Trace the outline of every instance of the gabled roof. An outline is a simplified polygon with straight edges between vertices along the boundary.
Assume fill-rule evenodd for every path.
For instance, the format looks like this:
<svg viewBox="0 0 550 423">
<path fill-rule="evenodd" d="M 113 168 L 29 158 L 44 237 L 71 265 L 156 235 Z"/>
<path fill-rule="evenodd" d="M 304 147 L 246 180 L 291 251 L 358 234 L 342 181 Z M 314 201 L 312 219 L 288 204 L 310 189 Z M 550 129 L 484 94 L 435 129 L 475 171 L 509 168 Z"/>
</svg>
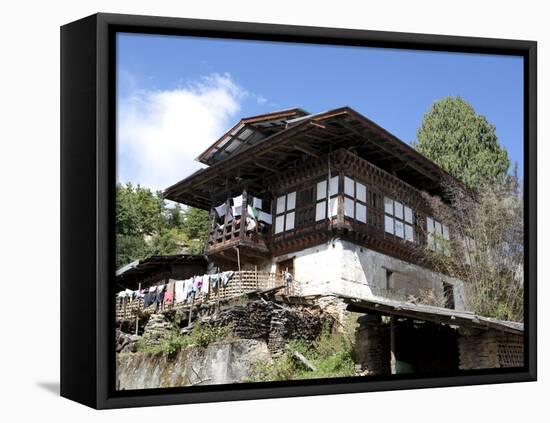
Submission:
<svg viewBox="0 0 550 423">
<path fill-rule="evenodd" d="M 165 198 L 191 206 L 207 209 L 217 202 L 221 202 L 227 194 L 238 194 L 240 182 L 245 181 L 256 196 L 268 195 L 265 181 L 295 164 L 304 155 L 316 158 L 341 148 L 353 149 L 356 154 L 418 189 L 441 195 L 441 181 L 445 178 L 453 178 L 436 164 L 383 128 L 349 107 L 344 107 L 308 116 L 301 108 L 244 119 L 199 157 L 205 163 L 211 163 L 210 167 L 201 170 L 166 189 L 164 193 Z M 227 146 L 236 142 L 248 126 L 255 124 L 273 125 L 271 131 L 247 144 L 241 141 L 224 160 L 219 157 Z"/>
</svg>

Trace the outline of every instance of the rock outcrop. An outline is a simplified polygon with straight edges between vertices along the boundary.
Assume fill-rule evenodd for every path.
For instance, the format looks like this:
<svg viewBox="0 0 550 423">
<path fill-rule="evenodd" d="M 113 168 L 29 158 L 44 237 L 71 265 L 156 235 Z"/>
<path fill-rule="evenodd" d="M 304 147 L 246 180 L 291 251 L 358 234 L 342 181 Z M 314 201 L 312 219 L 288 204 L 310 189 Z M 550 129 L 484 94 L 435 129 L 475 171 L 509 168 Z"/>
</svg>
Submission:
<svg viewBox="0 0 550 423">
<path fill-rule="evenodd" d="M 147 345 L 153 346 L 161 344 L 170 334 L 173 327 L 172 323 L 169 322 L 164 315 L 159 313 L 160 314 L 152 314 L 144 328 L 143 337 L 142 341 Z"/>
<path fill-rule="evenodd" d="M 118 329 L 116 331 L 116 353 L 133 353 L 137 351 L 137 342 L 140 336 L 125 333 Z"/>
<path fill-rule="evenodd" d="M 121 390 L 177 387 L 184 386 L 225 384 L 245 382 L 249 379 L 253 363 L 259 361 L 271 361 L 271 355 L 265 341 L 249 340 L 226 341 L 210 344 L 205 350 L 198 347 L 189 347 L 172 356 L 166 353 L 152 354 L 142 353 L 117 355 L 117 388 Z"/>
</svg>

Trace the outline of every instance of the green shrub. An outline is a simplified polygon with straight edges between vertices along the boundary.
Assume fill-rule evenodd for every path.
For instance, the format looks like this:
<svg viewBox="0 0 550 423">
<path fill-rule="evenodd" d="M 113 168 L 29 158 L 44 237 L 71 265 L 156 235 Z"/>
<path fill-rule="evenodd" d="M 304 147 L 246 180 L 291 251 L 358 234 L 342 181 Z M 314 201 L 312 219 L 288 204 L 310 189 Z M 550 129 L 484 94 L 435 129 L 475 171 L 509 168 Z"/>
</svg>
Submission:
<svg viewBox="0 0 550 423">
<path fill-rule="evenodd" d="M 230 331 L 228 327 L 203 324 L 197 323 L 189 333 L 185 334 L 181 334 L 179 325 L 175 324 L 172 330 L 167 338 L 157 345 L 148 344 L 142 337 L 138 342 L 138 351 L 151 354 L 166 353 L 170 355 L 174 355 L 186 348 L 194 345 L 200 349 L 206 349 L 212 343 L 228 338 Z"/>
<path fill-rule="evenodd" d="M 285 353 L 269 362 L 261 361 L 252 364 L 250 380 L 259 382 L 264 381 L 276 381 L 296 379 L 308 379 L 351 376 L 355 375 L 355 363 L 353 339 L 350 327 L 345 327 L 344 332 L 331 332 L 326 328 L 315 341 L 309 343 L 294 340 L 289 342 Z M 294 352 L 301 353 L 316 369 L 312 370 L 295 356 Z"/>
</svg>

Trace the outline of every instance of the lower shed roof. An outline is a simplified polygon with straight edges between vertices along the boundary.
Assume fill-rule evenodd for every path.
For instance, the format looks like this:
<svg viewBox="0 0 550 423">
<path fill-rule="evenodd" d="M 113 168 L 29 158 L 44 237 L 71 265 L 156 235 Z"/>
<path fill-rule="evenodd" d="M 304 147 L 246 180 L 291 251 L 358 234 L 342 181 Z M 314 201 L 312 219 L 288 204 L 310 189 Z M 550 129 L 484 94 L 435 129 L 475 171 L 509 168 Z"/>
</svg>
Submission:
<svg viewBox="0 0 550 423">
<path fill-rule="evenodd" d="M 472 312 L 450 309 L 439 307 L 393 300 L 382 298 L 364 299 L 360 299 L 344 296 L 340 296 L 348 305 L 348 310 L 356 312 L 362 312 L 366 313 L 374 311 L 379 313 L 425 321 L 464 327 L 474 328 L 487 330 L 492 329 L 500 331 L 519 335 L 523 335 L 524 331 L 524 327 L 523 323 L 495 319 L 477 315 Z"/>
<path fill-rule="evenodd" d="M 176 266 L 186 265 L 206 268 L 207 264 L 207 258 L 203 255 L 179 254 L 174 255 L 162 255 L 152 256 L 142 260 L 137 260 L 122 267 L 116 271 L 116 279 L 117 283 L 124 287 L 137 285 L 138 282 L 145 280 L 150 277 L 165 272 L 169 272 Z"/>
</svg>

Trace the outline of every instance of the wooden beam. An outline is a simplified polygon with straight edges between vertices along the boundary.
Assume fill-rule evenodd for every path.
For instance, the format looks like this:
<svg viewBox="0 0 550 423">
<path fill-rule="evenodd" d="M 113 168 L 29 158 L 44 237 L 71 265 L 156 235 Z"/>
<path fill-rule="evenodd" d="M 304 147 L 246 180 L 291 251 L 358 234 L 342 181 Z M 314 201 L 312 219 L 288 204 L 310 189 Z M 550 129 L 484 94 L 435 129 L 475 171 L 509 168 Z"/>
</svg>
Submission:
<svg viewBox="0 0 550 423">
<path fill-rule="evenodd" d="M 255 164 L 255 165 L 266 170 L 270 171 L 277 174 L 278 170 L 262 162 L 257 161 L 253 163 Z"/>
<path fill-rule="evenodd" d="M 318 153 L 309 147 L 301 143 L 296 143 L 293 145 L 296 150 L 297 150 L 307 154 L 317 159 L 320 157 Z"/>
</svg>

